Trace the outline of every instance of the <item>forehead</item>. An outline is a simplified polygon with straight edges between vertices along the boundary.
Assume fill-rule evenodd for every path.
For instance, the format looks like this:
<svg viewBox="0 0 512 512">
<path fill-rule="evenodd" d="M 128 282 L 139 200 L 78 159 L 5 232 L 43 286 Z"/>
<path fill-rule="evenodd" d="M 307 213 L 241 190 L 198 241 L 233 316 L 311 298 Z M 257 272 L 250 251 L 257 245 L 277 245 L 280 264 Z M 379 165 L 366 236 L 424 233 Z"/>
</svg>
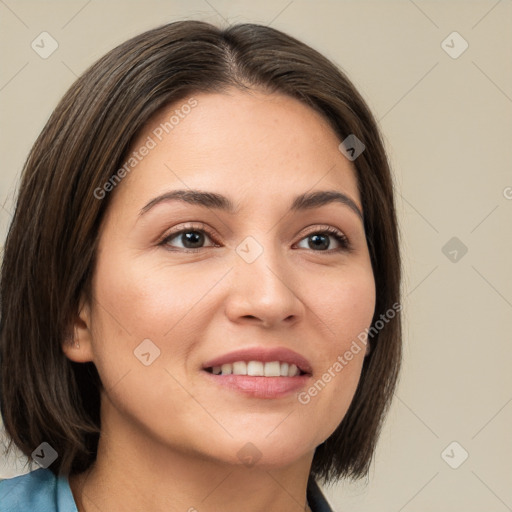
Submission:
<svg viewBox="0 0 512 512">
<path fill-rule="evenodd" d="M 242 196 L 281 202 L 284 194 L 294 196 L 312 189 L 338 189 L 348 194 L 359 204 L 359 198 L 356 174 L 353 166 L 338 149 L 340 139 L 325 119 L 315 110 L 295 99 L 282 94 L 230 89 L 223 93 L 196 93 L 167 107 L 154 116 L 140 133 L 129 153 L 138 152 L 145 146 L 150 147 L 136 163 L 116 191 L 118 199 L 140 204 L 143 200 L 167 190 L 188 188 L 216 191 L 237 199 Z"/>
</svg>

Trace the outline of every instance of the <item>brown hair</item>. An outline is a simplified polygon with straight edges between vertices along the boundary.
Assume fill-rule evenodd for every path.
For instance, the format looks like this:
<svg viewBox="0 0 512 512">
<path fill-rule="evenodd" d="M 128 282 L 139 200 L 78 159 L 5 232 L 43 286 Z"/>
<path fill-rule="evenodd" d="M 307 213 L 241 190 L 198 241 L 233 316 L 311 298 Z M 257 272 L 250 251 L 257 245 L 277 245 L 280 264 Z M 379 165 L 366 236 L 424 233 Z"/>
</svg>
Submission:
<svg viewBox="0 0 512 512">
<path fill-rule="evenodd" d="M 93 192 L 104 185 L 121 167 L 135 138 L 159 110 L 196 92 L 223 92 L 227 87 L 258 88 L 292 96 L 324 115 L 341 140 L 353 133 L 367 148 L 354 162 L 364 214 L 364 225 L 375 279 L 377 295 L 374 323 L 395 304 L 400 304 L 400 257 L 392 178 L 376 122 L 359 93 L 344 74 L 326 58 L 303 43 L 273 28 L 252 24 L 241 24 L 222 29 L 200 21 L 179 21 L 150 30 L 117 46 L 89 68 L 71 87 L 55 109 L 33 147 L 24 166 L 15 213 L 6 240 L 0 285 L 0 383 L 1 413 L 10 438 L 28 457 L 41 442 L 48 442 L 60 455 L 50 468 L 56 474 L 75 474 L 88 468 L 95 459 L 100 429 L 100 378 L 93 363 L 72 363 L 64 354 L 60 345 L 68 338 L 79 309 L 82 293 L 90 300 L 98 234 L 111 194 L 99 201 Z M 398 316 L 373 335 L 370 354 L 365 358 L 361 379 L 347 414 L 333 434 L 315 450 L 311 474 L 329 481 L 344 477 L 359 478 L 367 474 L 382 423 L 391 400 L 398 375 L 401 356 L 401 322 Z"/>
</svg>

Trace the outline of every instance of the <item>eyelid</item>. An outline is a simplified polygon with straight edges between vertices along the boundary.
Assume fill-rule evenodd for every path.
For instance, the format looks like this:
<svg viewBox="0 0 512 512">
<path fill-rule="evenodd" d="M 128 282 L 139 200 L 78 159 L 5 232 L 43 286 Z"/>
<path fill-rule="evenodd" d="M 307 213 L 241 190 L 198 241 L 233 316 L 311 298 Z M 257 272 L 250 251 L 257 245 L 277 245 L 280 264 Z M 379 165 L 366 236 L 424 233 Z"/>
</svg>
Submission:
<svg viewBox="0 0 512 512">
<path fill-rule="evenodd" d="M 200 231 L 205 233 L 215 244 L 219 243 L 216 238 L 213 234 L 205 224 L 200 222 L 196 223 L 190 222 L 192 223 L 186 223 L 178 228 L 165 233 L 156 245 L 166 245 L 166 243 L 169 239 L 188 231 Z M 199 249 L 181 249 L 187 251 L 194 251 Z"/>
</svg>

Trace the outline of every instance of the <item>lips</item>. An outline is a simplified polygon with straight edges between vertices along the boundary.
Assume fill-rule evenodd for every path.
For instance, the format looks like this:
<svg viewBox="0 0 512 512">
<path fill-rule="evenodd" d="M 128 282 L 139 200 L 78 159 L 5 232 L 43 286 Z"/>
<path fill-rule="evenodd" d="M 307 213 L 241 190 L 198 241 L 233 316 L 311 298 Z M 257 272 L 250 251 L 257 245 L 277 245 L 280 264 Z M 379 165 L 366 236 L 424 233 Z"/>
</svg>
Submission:
<svg viewBox="0 0 512 512">
<path fill-rule="evenodd" d="M 285 348 L 278 348 L 270 349 L 258 347 L 251 349 L 242 349 L 226 354 L 205 362 L 202 366 L 203 374 L 222 388 L 256 398 L 273 399 L 285 397 L 305 386 L 312 374 L 312 368 L 309 362 L 302 356 L 295 352 Z"/>
</svg>

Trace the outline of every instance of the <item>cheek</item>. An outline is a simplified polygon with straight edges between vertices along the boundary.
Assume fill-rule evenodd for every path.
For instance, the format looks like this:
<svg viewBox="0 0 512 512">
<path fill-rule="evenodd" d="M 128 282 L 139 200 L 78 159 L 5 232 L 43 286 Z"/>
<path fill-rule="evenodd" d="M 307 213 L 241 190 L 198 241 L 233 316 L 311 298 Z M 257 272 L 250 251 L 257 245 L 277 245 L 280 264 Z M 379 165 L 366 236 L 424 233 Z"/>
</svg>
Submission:
<svg viewBox="0 0 512 512">
<path fill-rule="evenodd" d="M 324 288 L 324 294 L 319 291 L 314 300 L 315 311 L 324 325 L 328 334 L 317 348 L 317 352 L 322 355 L 320 362 L 320 368 L 308 388 L 298 395 L 298 400 L 311 417 L 321 417 L 325 419 L 317 441 L 322 442 L 332 433 L 342 420 L 348 409 L 355 393 L 360 377 L 366 351 L 365 337 L 361 336 L 371 324 L 375 307 L 375 285 L 373 275 L 370 267 L 362 267 L 357 271 L 353 271 L 338 280 L 339 284 L 335 287 Z"/>
<path fill-rule="evenodd" d="M 138 338 L 153 338 L 161 340 L 175 328 L 180 328 L 182 324 L 198 305 L 202 297 L 222 278 L 222 273 L 215 275 L 198 271 L 190 272 L 175 268 L 163 268 L 156 266 L 149 267 L 142 262 L 132 261 L 128 264 L 115 266 L 108 262 L 97 268 L 96 288 L 100 325 L 125 339 L 129 337 L 134 343 Z"/>
<path fill-rule="evenodd" d="M 95 310 L 93 320 L 94 361 L 108 397 L 107 406 L 110 412 L 112 406 L 126 418 L 138 421 L 143 428 L 155 435 L 151 425 L 159 423 L 156 431 L 165 436 L 178 437 L 182 434 L 175 422 L 169 422 L 168 418 L 180 417 L 184 422 L 193 421 L 189 418 L 198 412 L 186 391 L 180 384 L 183 380 L 181 373 L 174 375 L 174 370 L 166 371 L 172 361 L 182 363 L 186 358 L 197 332 L 197 325 L 189 320 L 194 314 L 194 307 L 211 286 L 205 276 L 161 269 L 138 265 L 136 261 L 131 261 L 129 265 L 121 263 L 122 259 L 111 258 L 101 262 L 97 269 L 94 286 L 95 294 Z"/>
<path fill-rule="evenodd" d="M 374 314 L 376 297 L 374 277 L 370 266 L 363 266 L 348 270 L 346 274 L 329 280 L 323 288 L 318 288 L 312 300 L 312 307 L 327 329 L 331 342 L 328 346 L 323 348 L 322 352 L 327 355 L 331 355 L 336 352 L 344 351 L 353 339 L 370 326 Z M 331 285 L 332 281 L 336 281 L 336 286 Z"/>
<path fill-rule="evenodd" d="M 102 258 L 96 270 L 94 285 L 95 294 L 94 337 L 94 359 L 105 388 L 111 388 L 123 379 L 123 383 L 136 377 L 141 370 L 145 371 L 140 384 L 154 390 L 161 389 L 161 379 L 169 380 L 163 369 L 171 367 L 173 372 L 184 365 L 199 339 L 201 340 L 212 316 L 205 308 L 210 308 L 208 295 L 225 273 L 225 268 L 187 271 L 180 266 L 152 265 L 132 257 L 129 261 L 121 253 L 118 257 Z M 147 367 L 142 363 L 144 358 L 154 361 Z M 160 373 L 156 375 L 155 368 L 160 368 Z M 124 380 L 129 371 L 129 378 Z M 149 352 L 149 356 L 141 356 Z"/>
</svg>

